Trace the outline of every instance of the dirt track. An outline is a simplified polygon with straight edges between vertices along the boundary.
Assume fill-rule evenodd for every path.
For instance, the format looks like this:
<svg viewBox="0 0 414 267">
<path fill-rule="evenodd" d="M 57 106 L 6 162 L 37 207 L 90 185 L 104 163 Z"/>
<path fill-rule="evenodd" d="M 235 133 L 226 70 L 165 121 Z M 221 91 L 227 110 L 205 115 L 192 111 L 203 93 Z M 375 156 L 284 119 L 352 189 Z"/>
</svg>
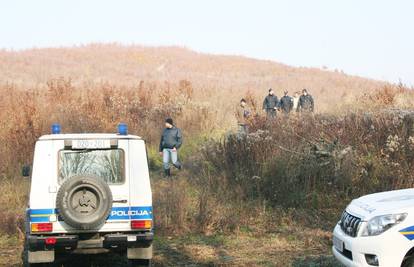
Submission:
<svg viewBox="0 0 414 267">
<path fill-rule="evenodd" d="M 327 242 L 326 237 L 323 233 L 320 233 L 318 239 L 307 241 L 311 247 L 304 250 L 293 235 L 288 236 L 273 234 L 261 237 L 255 237 L 254 235 L 246 234 L 227 236 L 212 236 L 194 235 L 183 237 L 168 237 L 158 238 L 155 242 L 154 257 L 153 266 L 274 266 L 315 267 L 334 267 L 339 266 L 329 254 L 329 248 L 324 246 L 317 246 L 315 242 Z M 69 262 L 64 266 L 89 267 L 107 267 L 112 266 L 116 267 L 127 266 L 124 256 L 104 255 L 82 256 L 71 257 Z M 2 239 L 0 236 L 0 266 L 21 266 L 20 257 L 21 241 L 14 238 Z"/>
</svg>

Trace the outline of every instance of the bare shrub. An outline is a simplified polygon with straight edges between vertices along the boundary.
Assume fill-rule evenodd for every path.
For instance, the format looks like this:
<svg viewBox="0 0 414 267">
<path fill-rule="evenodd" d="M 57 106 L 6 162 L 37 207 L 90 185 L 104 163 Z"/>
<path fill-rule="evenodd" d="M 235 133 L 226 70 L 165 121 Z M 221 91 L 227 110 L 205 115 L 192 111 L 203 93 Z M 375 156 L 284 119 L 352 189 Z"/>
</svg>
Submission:
<svg viewBox="0 0 414 267">
<path fill-rule="evenodd" d="M 108 83 L 96 84 L 89 84 L 86 88 L 74 87 L 70 78 L 62 77 L 48 81 L 48 90 L 34 89 L 20 90 L 10 85 L 0 87 L 0 91 L 5 97 L 0 103 L 3 111 L 1 115 L 2 123 L 0 137 L 5 145 L 0 148 L 0 152 L 8 157 L 3 158 L 0 172 L 9 176 L 17 173 L 21 165 L 31 161 L 34 144 L 38 137 L 50 131 L 49 126 L 56 122 L 61 123 L 63 132 L 114 132 L 118 123 L 123 122 L 128 123 L 131 133 L 138 133 L 144 136 L 150 145 L 156 146 L 165 118 L 173 117 L 186 136 L 197 135 L 209 127 L 218 126 L 211 124 L 213 111 L 196 101 L 190 101 L 193 90 L 191 84 L 187 81 L 182 81 L 177 84 L 173 83 L 165 83 L 163 88 L 156 84 L 140 82 L 137 87 L 133 86 L 120 88 Z M 7 93 L 9 89 L 13 89 L 12 94 Z"/>
<path fill-rule="evenodd" d="M 282 118 L 272 124 L 264 124 L 261 118 L 252 121 L 252 131 L 247 136 L 229 135 L 221 141 L 213 141 L 204 147 L 203 154 L 206 161 L 211 163 L 203 165 L 216 175 L 206 178 L 216 177 L 215 181 L 207 184 L 222 184 L 222 190 L 231 194 L 237 192 L 238 196 L 233 196 L 234 200 L 241 196 L 243 199 L 267 201 L 271 204 L 292 207 L 333 208 L 339 203 L 332 199 L 347 199 L 363 194 L 379 191 L 410 187 L 414 186 L 414 170 L 412 145 L 413 113 L 395 110 L 383 110 L 372 113 L 350 113 L 339 116 L 322 115 L 295 117 L 288 119 Z"/>
</svg>

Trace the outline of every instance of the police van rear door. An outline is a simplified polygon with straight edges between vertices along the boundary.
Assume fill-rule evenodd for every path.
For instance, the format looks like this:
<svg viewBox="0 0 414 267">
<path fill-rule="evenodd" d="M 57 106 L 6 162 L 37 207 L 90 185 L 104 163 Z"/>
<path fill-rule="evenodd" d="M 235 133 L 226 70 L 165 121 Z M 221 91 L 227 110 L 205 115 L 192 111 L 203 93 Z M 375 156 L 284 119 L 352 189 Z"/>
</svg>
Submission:
<svg viewBox="0 0 414 267">
<path fill-rule="evenodd" d="M 153 217 L 152 208 L 152 193 L 151 189 L 146 148 L 144 140 L 140 139 L 129 139 L 129 176 L 130 204 L 131 226 L 132 230 L 148 231 L 152 229 L 153 226 L 152 221 Z"/>
<path fill-rule="evenodd" d="M 114 150 L 114 154 L 112 154 L 112 158 L 108 159 L 108 165 L 111 166 L 113 180 L 108 183 L 112 193 L 113 199 L 113 204 L 112 209 L 105 226 L 103 230 L 130 230 L 130 224 L 131 214 L 130 205 L 130 191 L 129 189 L 130 185 L 129 178 L 130 174 L 129 167 L 129 148 L 128 139 L 119 139 L 115 140 L 112 140 L 112 149 Z"/>
</svg>

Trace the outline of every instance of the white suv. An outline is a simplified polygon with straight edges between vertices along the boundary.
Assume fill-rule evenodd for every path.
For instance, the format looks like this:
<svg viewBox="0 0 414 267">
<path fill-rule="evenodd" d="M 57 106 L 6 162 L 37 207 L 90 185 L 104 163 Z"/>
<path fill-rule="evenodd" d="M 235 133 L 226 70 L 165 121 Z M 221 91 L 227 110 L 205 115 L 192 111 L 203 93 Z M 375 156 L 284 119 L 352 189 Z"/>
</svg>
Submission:
<svg viewBox="0 0 414 267">
<path fill-rule="evenodd" d="M 333 234 L 333 245 L 332 250 L 335 257 L 346 266 L 355 266 L 369 267 L 373 266 L 392 267 L 414 267 L 414 189 L 405 189 L 378 193 L 364 196 L 354 200 L 349 204 L 335 228 Z"/>
<path fill-rule="evenodd" d="M 150 266 L 152 255 L 153 227 L 152 200 L 146 149 L 144 140 L 137 136 L 128 135 L 126 124 L 119 124 L 117 134 L 60 134 L 60 125 L 54 124 L 52 128 L 52 134 L 40 137 L 35 146 L 29 205 L 27 210 L 25 247 L 22 255 L 24 266 L 30 266 L 40 263 L 52 263 L 72 254 L 92 254 L 114 252 L 126 255 L 130 266 Z"/>
</svg>

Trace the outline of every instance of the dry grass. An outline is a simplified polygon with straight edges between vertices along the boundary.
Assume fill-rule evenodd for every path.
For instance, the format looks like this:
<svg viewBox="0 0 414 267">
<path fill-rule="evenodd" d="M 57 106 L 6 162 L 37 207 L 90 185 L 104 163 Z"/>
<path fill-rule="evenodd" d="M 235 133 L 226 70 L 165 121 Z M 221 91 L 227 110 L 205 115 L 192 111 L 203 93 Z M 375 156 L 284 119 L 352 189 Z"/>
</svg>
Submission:
<svg viewBox="0 0 414 267">
<path fill-rule="evenodd" d="M 28 181 L 10 180 L 1 180 L 0 183 L 0 231 L 9 235 L 16 235 L 20 237 L 24 236 L 24 232 L 23 228 L 25 217 L 25 211 L 27 203 L 28 195 Z"/>
<path fill-rule="evenodd" d="M 276 228 L 265 235 L 259 235 L 252 231 L 244 231 L 237 234 L 223 235 L 210 235 L 204 236 L 191 234 L 184 237 L 166 238 L 157 241 L 157 248 L 158 252 L 156 258 L 157 262 L 166 266 L 173 265 L 183 266 L 187 264 L 193 264 L 196 266 L 293 266 L 302 262 L 304 258 L 308 258 L 308 264 L 318 260 L 320 256 L 329 253 L 329 245 L 331 236 L 331 232 L 295 226 L 284 228 Z M 316 265 L 314 266 L 337 266 L 333 260 L 329 260 L 326 264 Z"/>
<path fill-rule="evenodd" d="M 0 266 L 21 266 L 20 255 L 21 248 L 23 244 L 22 240 L 16 236 L 2 235 L 0 235 Z"/>
</svg>

